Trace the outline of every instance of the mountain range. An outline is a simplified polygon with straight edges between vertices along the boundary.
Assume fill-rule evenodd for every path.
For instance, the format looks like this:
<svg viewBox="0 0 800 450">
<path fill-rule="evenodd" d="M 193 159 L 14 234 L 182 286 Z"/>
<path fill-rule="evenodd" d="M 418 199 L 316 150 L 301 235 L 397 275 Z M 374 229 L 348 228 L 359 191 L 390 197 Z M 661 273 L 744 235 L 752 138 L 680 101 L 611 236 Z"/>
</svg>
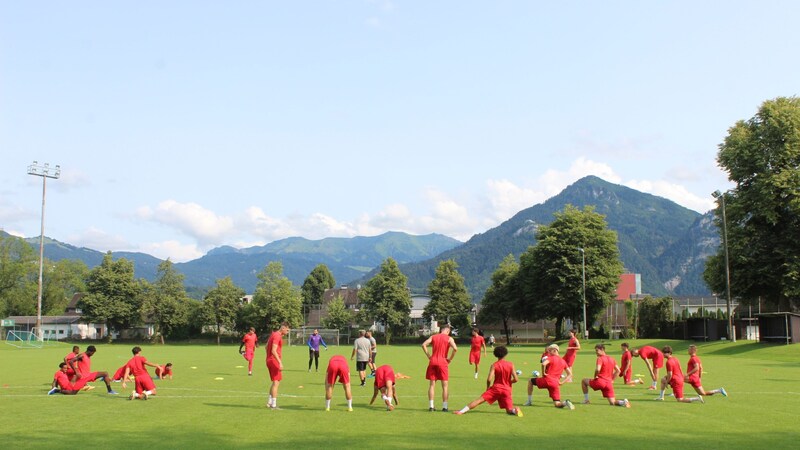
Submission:
<svg viewBox="0 0 800 450">
<path fill-rule="evenodd" d="M 568 204 L 581 208 L 589 204 L 606 217 L 609 228 L 617 232 L 621 259 L 627 271 L 641 274 L 643 292 L 654 295 L 709 295 L 709 290 L 701 278 L 706 258 L 715 253 L 721 241 L 711 212 L 700 214 L 666 199 L 589 176 L 577 181 L 543 203 L 523 210 L 498 226 L 474 236 L 465 243 L 439 234 L 416 236 L 398 232 L 389 232 L 373 237 L 335 238 L 312 240 L 296 237 L 279 240 L 266 245 L 242 249 L 226 246 L 215 248 L 199 259 L 175 264 L 175 268 L 185 275 L 185 284 L 190 292 L 201 292 L 214 285 L 217 279 L 227 276 L 248 292 L 253 292 L 257 281 L 256 274 L 271 261 L 282 261 L 285 275 L 298 286 L 318 263 L 326 264 L 338 282 L 344 284 L 359 284 L 370 278 L 382 261 L 389 257 L 395 258 L 408 278 L 412 292 L 424 292 L 440 261 L 454 258 L 474 300 L 480 300 L 489 284 L 491 275 L 505 256 L 511 254 L 518 256 L 534 243 L 536 227 L 551 223 L 554 213 L 562 210 Z M 102 262 L 103 252 L 45 239 L 45 257 L 52 260 L 81 259 L 91 268 Z M 160 260 L 147 254 L 130 252 L 114 252 L 114 258 L 122 257 L 133 261 L 137 277 L 153 280 Z M 29 242 L 38 250 L 39 238 L 29 238 Z"/>
</svg>

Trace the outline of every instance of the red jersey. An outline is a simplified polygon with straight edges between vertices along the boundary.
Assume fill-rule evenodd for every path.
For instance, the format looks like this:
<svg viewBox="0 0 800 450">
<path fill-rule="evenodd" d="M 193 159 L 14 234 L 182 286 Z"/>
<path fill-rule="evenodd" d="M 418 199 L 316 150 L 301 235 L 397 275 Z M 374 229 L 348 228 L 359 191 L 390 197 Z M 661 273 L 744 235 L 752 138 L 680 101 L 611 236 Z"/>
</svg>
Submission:
<svg viewBox="0 0 800 450">
<path fill-rule="evenodd" d="M 140 355 L 135 355 L 128 361 L 127 365 L 130 369 L 130 373 L 134 375 L 134 377 L 147 376 L 149 377 L 149 373 L 147 371 L 145 363 L 147 361 L 146 358 Z"/>
<path fill-rule="evenodd" d="M 282 343 L 283 345 L 282 335 L 280 331 L 274 331 L 270 336 L 267 342 L 266 348 L 267 354 L 267 361 L 271 360 L 277 362 L 274 357 L 272 353 L 272 349 L 273 345 L 277 345 L 277 354 L 279 358 L 282 358 Z"/>
<path fill-rule="evenodd" d="M 499 387 L 505 389 L 511 389 L 512 372 L 513 364 L 507 361 L 503 360 L 498 360 L 493 364 L 494 368 L 494 378 L 493 387 Z"/>
<path fill-rule="evenodd" d="M 661 353 L 659 350 L 654 347 L 650 346 L 643 346 L 638 350 L 639 354 L 642 358 L 647 359 L 655 360 L 657 356 Z"/>
<path fill-rule="evenodd" d="M 632 358 L 632 353 L 628 350 L 627 350 L 621 354 L 621 361 L 620 365 L 621 369 L 620 377 L 626 372 L 630 372 L 632 368 L 631 362 Z"/>
<path fill-rule="evenodd" d="M 689 360 L 687 364 L 687 374 L 696 368 L 701 366 L 701 363 L 700 358 L 695 355 L 692 355 Z M 698 371 L 692 374 L 692 376 L 697 377 L 699 378 L 701 374 L 699 370 Z"/>
<path fill-rule="evenodd" d="M 616 365 L 616 361 L 612 357 L 607 355 L 598 356 L 596 364 L 600 366 L 600 370 L 598 372 L 595 378 L 598 378 L 610 381 L 613 381 L 613 375 L 614 369 Z"/>
<path fill-rule="evenodd" d="M 69 354 L 65 356 L 64 361 L 64 362 L 69 363 L 69 361 L 73 358 L 77 356 L 77 354 L 73 352 L 70 352 Z"/>
<path fill-rule="evenodd" d="M 72 385 L 68 376 L 63 371 L 59 370 L 54 375 L 54 379 L 60 388 L 66 390 L 70 390 Z"/>
<path fill-rule="evenodd" d="M 566 361 L 558 355 L 548 355 L 547 358 L 548 363 L 545 367 L 545 377 L 552 378 L 556 380 L 559 380 L 564 370 L 566 369 L 567 365 Z"/>
<path fill-rule="evenodd" d="M 432 347 L 431 354 L 430 363 L 435 364 L 447 364 L 447 356 L 449 349 L 449 344 L 450 336 L 446 334 L 440 333 L 433 336 L 431 343 Z"/>
<path fill-rule="evenodd" d="M 255 348 L 258 341 L 256 333 L 246 333 L 242 339 L 246 351 L 252 352 Z"/>
<path fill-rule="evenodd" d="M 485 344 L 485 341 L 483 337 L 479 335 L 476 335 L 472 337 L 471 341 L 471 345 L 470 352 L 480 352 L 480 351 Z"/>
<path fill-rule="evenodd" d="M 683 380 L 683 373 L 681 369 L 680 364 L 677 358 L 673 356 L 668 358 L 666 362 L 666 370 L 672 373 L 672 379 L 678 379 Z"/>
<path fill-rule="evenodd" d="M 576 347 L 578 344 L 578 340 L 576 337 L 572 337 L 569 341 L 568 343 L 568 348 L 564 356 L 564 360 L 572 357 L 576 354 L 576 350 L 569 347 Z"/>
<path fill-rule="evenodd" d="M 78 359 L 75 364 L 78 372 L 84 375 L 91 373 L 91 357 L 84 352 L 77 356 Z"/>
</svg>

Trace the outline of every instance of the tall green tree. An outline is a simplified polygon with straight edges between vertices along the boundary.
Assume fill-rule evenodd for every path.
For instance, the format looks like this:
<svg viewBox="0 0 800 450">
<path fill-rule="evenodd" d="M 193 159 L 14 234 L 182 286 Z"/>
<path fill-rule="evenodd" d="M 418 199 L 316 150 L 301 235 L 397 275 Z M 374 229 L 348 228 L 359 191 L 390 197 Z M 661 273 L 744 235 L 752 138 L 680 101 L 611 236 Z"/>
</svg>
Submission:
<svg viewBox="0 0 800 450">
<path fill-rule="evenodd" d="M 78 306 L 83 312 L 81 317 L 88 322 L 105 323 L 109 330 L 108 339 L 111 340 L 111 332 L 118 332 L 124 329 L 141 323 L 141 284 L 134 279 L 134 267 L 132 262 L 124 258 L 113 260 L 112 253 L 108 252 L 104 256 L 103 261 L 89 272 L 86 281 L 87 294 L 79 301 Z"/>
<path fill-rule="evenodd" d="M 165 338 L 188 323 L 188 304 L 189 300 L 184 287 L 184 275 L 177 271 L 169 258 L 158 265 L 156 281 L 143 290 L 142 311 L 145 317 L 153 321 L 157 337 L 164 345 Z"/>
<path fill-rule="evenodd" d="M 272 261 L 257 275 L 259 280 L 254 294 L 253 303 L 258 315 L 269 330 L 277 329 L 282 322 L 288 322 L 291 328 L 303 324 L 301 293 L 283 273 L 283 267 L 280 262 Z"/>
<path fill-rule="evenodd" d="M 457 271 L 458 265 L 453 259 L 441 261 L 435 272 L 435 276 L 428 286 L 428 290 L 431 300 L 424 308 L 423 317 L 427 320 L 434 318 L 441 323 L 449 322 L 456 328 L 464 332 L 470 327 L 469 312 L 473 308 L 465 285 L 463 276 Z"/>
<path fill-rule="evenodd" d="M 387 258 L 381 265 L 379 272 L 365 284 L 364 288 L 359 291 L 359 299 L 363 307 L 364 315 L 384 325 L 385 329 L 386 345 L 390 344 L 393 330 L 405 330 L 410 320 L 410 312 L 412 304 L 409 290 L 407 284 L 407 277 L 401 272 L 397 263 L 393 258 Z"/>
<path fill-rule="evenodd" d="M 490 324 L 501 323 L 507 339 L 507 344 L 511 345 L 510 332 L 508 322 L 518 314 L 519 300 L 520 294 L 518 280 L 519 265 L 513 254 L 509 254 L 502 261 L 491 277 L 492 283 L 485 293 L 481 308 L 478 313 L 478 323 L 483 324 Z"/>
<path fill-rule="evenodd" d="M 30 315 L 35 313 L 37 292 L 38 274 L 37 256 L 27 242 L 20 238 L 12 236 L 0 236 L 0 312 L 3 316 L 10 315 Z"/>
<path fill-rule="evenodd" d="M 719 148 L 717 161 L 735 185 L 733 189 L 724 194 L 726 224 L 722 220 L 722 197 L 718 201 L 716 220 L 721 233 L 727 228 L 731 293 L 745 303 L 755 302 L 758 298 L 787 310 L 800 310 L 800 201 L 800 97 L 781 97 L 763 103 L 755 116 L 746 121 L 739 121 L 728 130 L 728 134 Z M 725 246 L 721 245 L 715 258 L 711 258 L 707 263 L 704 279 L 712 290 L 720 293 L 726 290 L 724 255 Z"/>
<path fill-rule="evenodd" d="M 326 328 L 342 330 L 349 330 L 349 326 L 353 322 L 354 318 L 353 314 L 345 306 L 343 298 L 337 295 L 326 305 L 327 315 L 322 320 L 322 326 Z"/>
<path fill-rule="evenodd" d="M 206 295 L 203 302 L 203 308 L 204 324 L 211 324 L 216 328 L 217 344 L 220 345 L 220 339 L 223 329 L 234 330 L 237 312 L 240 307 L 240 301 L 245 295 L 244 289 L 236 286 L 230 277 L 216 280 L 216 285 Z"/>
<path fill-rule="evenodd" d="M 331 272 L 325 264 L 318 264 L 309 274 L 304 281 L 301 288 L 303 302 L 303 306 L 318 305 L 322 304 L 325 290 L 335 287 L 336 282 Z"/>
<path fill-rule="evenodd" d="M 520 309 L 525 320 L 537 320 L 546 318 L 555 319 L 557 336 L 562 334 L 563 318 L 570 318 L 576 323 L 581 323 L 583 318 L 583 257 L 585 253 L 585 277 L 587 326 L 591 326 L 596 316 L 614 300 L 616 288 L 623 269 L 619 254 L 616 232 L 609 230 L 604 216 L 595 212 L 593 207 L 588 206 L 581 210 L 568 204 L 563 211 L 555 214 L 555 220 L 549 225 L 539 227 L 537 231 L 537 243 L 522 254 L 519 271 L 519 281 L 521 290 Z"/>
<path fill-rule="evenodd" d="M 64 314 L 66 308 L 75 293 L 85 292 L 86 288 L 85 279 L 89 273 L 89 269 L 83 261 L 77 260 L 64 259 L 54 263 L 47 261 L 46 268 L 43 275 L 42 314 L 47 315 L 60 315 Z"/>
<path fill-rule="evenodd" d="M 659 298 L 655 298 L 648 296 L 640 302 L 638 314 L 639 315 L 637 335 L 644 338 L 663 338 L 663 332 L 667 329 L 668 323 L 673 319 L 672 314 L 672 299 L 668 297 Z"/>
</svg>

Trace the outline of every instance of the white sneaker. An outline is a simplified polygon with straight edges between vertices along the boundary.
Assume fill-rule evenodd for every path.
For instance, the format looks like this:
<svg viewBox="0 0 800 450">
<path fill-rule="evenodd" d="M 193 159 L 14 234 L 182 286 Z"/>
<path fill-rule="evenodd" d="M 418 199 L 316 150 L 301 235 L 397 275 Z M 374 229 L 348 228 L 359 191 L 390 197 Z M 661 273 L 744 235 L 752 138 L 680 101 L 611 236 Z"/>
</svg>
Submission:
<svg viewBox="0 0 800 450">
<path fill-rule="evenodd" d="M 524 403 L 522 406 L 533 406 L 531 401 L 527 401 L 529 402 Z"/>
<path fill-rule="evenodd" d="M 570 400 L 566 400 L 564 403 L 565 407 L 570 410 L 575 410 L 575 406 L 574 405 Z"/>
</svg>

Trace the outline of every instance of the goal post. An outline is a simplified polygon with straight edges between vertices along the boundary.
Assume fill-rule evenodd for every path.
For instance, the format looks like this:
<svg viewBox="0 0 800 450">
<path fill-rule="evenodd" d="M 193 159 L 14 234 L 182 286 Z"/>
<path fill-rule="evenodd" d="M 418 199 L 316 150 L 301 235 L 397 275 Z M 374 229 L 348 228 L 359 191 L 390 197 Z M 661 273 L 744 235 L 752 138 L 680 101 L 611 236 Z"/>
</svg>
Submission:
<svg viewBox="0 0 800 450">
<path fill-rule="evenodd" d="M 42 348 L 44 345 L 44 341 L 36 336 L 34 331 L 8 330 L 6 337 L 6 344 L 19 348 Z"/>
<path fill-rule="evenodd" d="M 291 329 L 288 335 L 288 345 L 307 345 L 308 339 L 312 335 L 314 330 L 317 330 L 325 343 L 329 346 L 338 346 L 342 341 L 342 336 L 346 342 L 347 336 L 348 335 L 340 333 L 340 329 L 332 329 L 312 327 L 301 327 L 299 328 Z"/>
</svg>

